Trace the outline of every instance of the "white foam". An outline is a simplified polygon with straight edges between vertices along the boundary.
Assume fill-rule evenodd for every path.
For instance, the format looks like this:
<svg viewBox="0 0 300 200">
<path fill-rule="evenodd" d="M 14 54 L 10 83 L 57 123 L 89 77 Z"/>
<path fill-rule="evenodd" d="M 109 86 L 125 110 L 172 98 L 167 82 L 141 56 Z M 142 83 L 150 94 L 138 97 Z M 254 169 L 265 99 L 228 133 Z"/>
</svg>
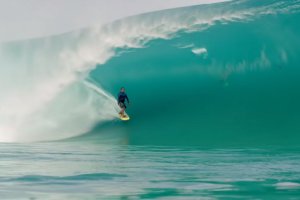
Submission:
<svg viewBox="0 0 300 200">
<path fill-rule="evenodd" d="M 300 184 L 299 183 L 291 182 L 280 182 L 276 184 L 275 183 L 275 187 L 278 189 L 282 189 L 280 190 L 287 189 L 298 189 L 300 188 Z"/>
<path fill-rule="evenodd" d="M 194 54 L 199 55 L 207 55 L 207 49 L 205 48 L 194 48 L 191 50 Z"/>
</svg>

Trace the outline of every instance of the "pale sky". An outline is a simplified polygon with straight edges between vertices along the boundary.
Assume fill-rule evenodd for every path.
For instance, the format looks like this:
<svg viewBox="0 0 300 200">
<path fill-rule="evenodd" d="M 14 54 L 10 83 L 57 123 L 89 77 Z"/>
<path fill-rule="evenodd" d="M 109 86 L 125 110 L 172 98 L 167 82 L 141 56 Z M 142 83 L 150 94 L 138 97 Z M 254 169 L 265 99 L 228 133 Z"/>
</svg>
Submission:
<svg viewBox="0 0 300 200">
<path fill-rule="evenodd" d="M 96 24 L 104 23 L 128 16 L 152 11 L 185 6 L 224 1 L 226 0 L 0 0 L 0 42 L 45 36 L 49 35 L 62 33 Z"/>
</svg>

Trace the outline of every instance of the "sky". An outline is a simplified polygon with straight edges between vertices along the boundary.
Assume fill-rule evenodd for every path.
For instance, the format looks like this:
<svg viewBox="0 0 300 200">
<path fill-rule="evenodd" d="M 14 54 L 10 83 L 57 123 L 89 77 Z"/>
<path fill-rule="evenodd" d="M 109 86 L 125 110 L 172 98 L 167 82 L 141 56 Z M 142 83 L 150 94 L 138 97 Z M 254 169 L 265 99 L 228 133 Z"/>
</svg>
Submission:
<svg viewBox="0 0 300 200">
<path fill-rule="evenodd" d="M 224 1 L 225 0 L 0 0 L 0 42 L 47 36 L 62 33 L 93 25 L 105 23 L 128 16 L 134 15 L 147 12 L 185 6 Z"/>
</svg>

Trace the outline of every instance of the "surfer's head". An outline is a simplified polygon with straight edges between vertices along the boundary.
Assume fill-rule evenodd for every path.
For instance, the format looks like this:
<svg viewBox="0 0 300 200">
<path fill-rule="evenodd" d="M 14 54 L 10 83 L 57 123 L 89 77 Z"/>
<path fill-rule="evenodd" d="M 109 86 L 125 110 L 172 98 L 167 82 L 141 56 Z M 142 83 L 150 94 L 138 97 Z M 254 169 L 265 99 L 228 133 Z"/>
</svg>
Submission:
<svg viewBox="0 0 300 200">
<path fill-rule="evenodd" d="M 125 88 L 123 87 L 121 87 L 120 91 L 123 92 L 125 92 Z"/>
</svg>

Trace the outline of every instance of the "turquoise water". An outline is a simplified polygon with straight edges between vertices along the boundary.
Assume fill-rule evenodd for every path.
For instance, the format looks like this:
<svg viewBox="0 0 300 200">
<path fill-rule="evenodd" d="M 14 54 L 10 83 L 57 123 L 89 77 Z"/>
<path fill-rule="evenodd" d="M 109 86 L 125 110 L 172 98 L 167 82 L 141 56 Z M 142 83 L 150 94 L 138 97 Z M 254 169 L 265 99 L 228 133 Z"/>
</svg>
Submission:
<svg viewBox="0 0 300 200">
<path fill-rule="evenodd" d="M 298 199 L 300 192 L 300 165 L 299 149 L 226 149 L 202 149 L 198 147 L 180 147 L 124 145 L 108 145 L 89 142 L 61 142 L 57 143 L 29 144 L 20 144 L 0 145 L 1 153 L 1 176 L 0 180 L 1 186 L 1 199 Z"/>
<path fill-rule="evenodd" d="M 125 85 L 133 105 L 127 110 L 133 120 L 124 126 L 130 133 L 130 143 L 137 144 L 163 145 L 167 144 L 184 145 L 207 145 L 260 146 L 281 144 L 286 145 L 298 145 L 300 128 L 299 124 L 300 114 L 300 107 L 298 103 L 300 99 L 299 58 L 296 52 L 300 51 L 300 42 L 298 38 L 300 31 L 298 24 L 295 20 L 300 18 L 299 13 L 266 16 L 246 22 L 240 21 L 223 24 L 218 22 L 210 29 L 189 33 L 178 33 L 175 37 L 168 40 L 157 40 L 149 42 L 146 48 L 132 50 L 110 60 L 91 72 L 90 76 L 95 82 L 100 84 L 108 91 L 113 94 L 117 94 L 119 87 Z M 200 55 L 195 54 L 191 51 L 198 48 L 206 49 L 204 53 Z M 111 129 L 119 129 L 114 124 Z"/>
<path fill-rule="evenodd" d="M 300 81 L 299 76 L 300 28 L 298 24 L 300 19 L 300 0 L 252 1 L 237 1 L 167 10 L 130 17 L 108 24 L 51 37 L 0 44 L 0 88 L 2 95 L 0 102 L 0 189 L 1 199 L 298 199 L 300 192 L 300 104 Z M 126 111 L 132 119 L 125 123 L 118 119 L 118 108 L 115 98 L 121 86 L 126 87 L 131 103 Z"/>
</svg>

